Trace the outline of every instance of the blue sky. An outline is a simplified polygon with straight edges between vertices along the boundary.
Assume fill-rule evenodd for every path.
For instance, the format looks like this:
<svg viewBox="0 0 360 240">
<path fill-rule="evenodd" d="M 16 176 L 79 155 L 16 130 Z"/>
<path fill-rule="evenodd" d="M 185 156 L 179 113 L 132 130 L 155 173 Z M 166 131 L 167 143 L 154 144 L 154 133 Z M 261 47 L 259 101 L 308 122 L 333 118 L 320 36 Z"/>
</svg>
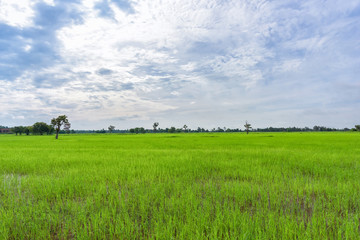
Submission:
<svg viewBox="0 0 360 240">
<path fill-rule="evenodd" d="M 186 124 L 191 128 L 203 127 L 208 128 L 219 127 L 242 128 L 246 120 L 256 127 L 276 127 L 324 125 L 330 127 L 352 127 L 360 121 L 360 0 L 341 1 L 337 0 L 300 1 L 288 0 L 167 0 L 0 0 L 0 126 L 30 125 L 38 121 L 50 122 L 51 118 L 64 114 L 68 115 L 73 129 L 92 129 L 107 128 L 110 124 L 122 129 L 140 126 L 150 129 L 153 122 L 158 121 L 161 128 L 173 126 L 180 127 Z"/>
</svg>

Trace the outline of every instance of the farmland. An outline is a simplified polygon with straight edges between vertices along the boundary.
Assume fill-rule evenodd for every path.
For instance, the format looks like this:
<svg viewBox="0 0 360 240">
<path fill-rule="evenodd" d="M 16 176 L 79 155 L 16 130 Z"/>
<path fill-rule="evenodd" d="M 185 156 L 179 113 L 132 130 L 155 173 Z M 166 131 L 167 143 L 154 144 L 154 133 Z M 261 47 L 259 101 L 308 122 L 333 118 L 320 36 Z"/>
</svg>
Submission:
<svg viewBox="0 0 360 240">
<path fill-rule="evenodd" d="M 57 141 L 53 136 L 26 136 L 0 135 L 0 239 L 226 239 L 360 239 L 360 133 L 255 133 L 247 135 L 243 133 L 221 133 L 183 134 L 166 134 L 122 135 L 118 134 L 78 135 L 61 135 Z"/>
</svg>

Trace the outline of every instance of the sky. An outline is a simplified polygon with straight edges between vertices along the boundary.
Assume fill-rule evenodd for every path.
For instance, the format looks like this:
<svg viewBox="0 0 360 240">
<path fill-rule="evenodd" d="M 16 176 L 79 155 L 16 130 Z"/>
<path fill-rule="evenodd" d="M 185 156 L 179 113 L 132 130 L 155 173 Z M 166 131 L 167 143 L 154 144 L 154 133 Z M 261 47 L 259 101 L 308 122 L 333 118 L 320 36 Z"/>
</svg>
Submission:
<svg viewBox="0 0 360 240">
<path fill-rule="evenodd" d="M 318 125 L 337 128 L 352 127 L 360 121 L 360 0 L 135 0 L 0 0 L 0 126 L 31 125 L 36 122 L 50 123 L 51 118 L 66 114 L 74 129 L 101 129 L 113 125 L 118 129 L 137 127 L 152 128 L 153 122 L 159 122 L 160 129 L 173 126 L 180 128 L 185 124 L 190 128 L 204 127 L 208 129 L 222 127 L 243 129 L 246 120 L 255 128 L 296 126 L 301 127 Z"/>
</svg>

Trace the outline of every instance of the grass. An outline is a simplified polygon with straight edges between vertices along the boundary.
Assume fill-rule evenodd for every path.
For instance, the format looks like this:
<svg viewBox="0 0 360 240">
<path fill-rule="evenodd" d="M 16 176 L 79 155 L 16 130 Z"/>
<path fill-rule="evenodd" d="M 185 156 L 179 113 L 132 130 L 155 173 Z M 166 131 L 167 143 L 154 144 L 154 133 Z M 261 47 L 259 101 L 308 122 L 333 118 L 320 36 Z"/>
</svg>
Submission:
<svg viewBox="0 0 360 240">
<path fill-rule="evenodd" d="M 0 239 L 7 239 L 360 239 L 360 133 L 297 133 L 221 134 L 209 133 L 203 134 L 90 135 L 60 135 L 58 142 L 51 136 L 22 136 L 0 135 Z"/>
</svg>

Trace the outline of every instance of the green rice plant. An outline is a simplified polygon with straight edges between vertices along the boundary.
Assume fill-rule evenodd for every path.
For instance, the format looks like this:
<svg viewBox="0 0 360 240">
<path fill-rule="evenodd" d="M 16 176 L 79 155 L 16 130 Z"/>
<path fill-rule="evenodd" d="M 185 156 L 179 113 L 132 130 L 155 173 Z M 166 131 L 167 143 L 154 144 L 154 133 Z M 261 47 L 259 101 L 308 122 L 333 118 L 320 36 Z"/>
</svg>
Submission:
<svg viewBox="0 0 360 240">
<path fill-rule="evenodd" d="M 22 136 L 0 135 L 0 239 L 7 239 L 360 239 L 360 135 L 356 133 L 254 133 L 247 135 L 243 133 L 204 133 L 200 134 L 156 134 L 134 135 L 109 134 L 99 135 L 64 135 L 57 141 L 51 136 Z"/>
</svg>

